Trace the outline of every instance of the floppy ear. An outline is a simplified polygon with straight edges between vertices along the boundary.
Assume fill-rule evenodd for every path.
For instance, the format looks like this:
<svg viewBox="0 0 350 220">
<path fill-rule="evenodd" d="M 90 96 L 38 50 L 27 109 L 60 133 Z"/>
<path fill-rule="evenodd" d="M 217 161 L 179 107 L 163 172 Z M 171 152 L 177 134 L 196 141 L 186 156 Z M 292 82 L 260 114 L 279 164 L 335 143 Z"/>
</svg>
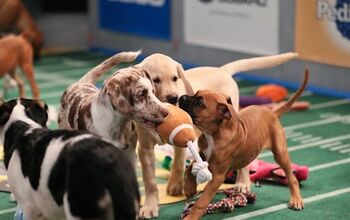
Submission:
<svg viewBox="0 0 350 220">
<path fill-rule="evenodd" d="M 48 120 L 48 108 L 47 106 L 43 101 L 39 100 L 38 101 L 31 103 L 31 105 L 26 108 L 25 111 L 26 115 L 33 120 L 42 126 L 45 127 Z"/>
<path fill-rule="evenodd" d="M 8 120 L 10 116 L 11 112 L 11 111 L 7 103 L 2 100 L 0 100 L 0 126 L 3 126 Z"/>
<path fill-rule="evenodd" d="M 127 114 L 131 112 L 133 108 L 132 106 L 134 101 L 131 93 L 130 95 L 128 91 L 121 91 L 121 89 L 119 85 L 114 85 L 114 87 L 106 90 L 106 93 L 108 96 L 112 105 L 113 109 L 124 114 Z"/>
<path fill-rule="evenodd" d="M 228 120 L 234 116 L 234 112 L 232 107 L 231 109 L 230 106 L 226 104 L 220 103 L 218 103 L 217 108 L 217 112 L 218 116 L 220 119 L 224 119 Z"/>
<path fill-rule="evenodd" d="M 181 64 L 178 63 L 177 66 L 177 71 L 179 76 L 182 80 L 184 84 L 187 96 L 188 95 L 193 96 L 194 94 L 194 93 L 193 89 L 191 85 L 185 76 L 184 71 L 184 70 Z"/>
</svg>

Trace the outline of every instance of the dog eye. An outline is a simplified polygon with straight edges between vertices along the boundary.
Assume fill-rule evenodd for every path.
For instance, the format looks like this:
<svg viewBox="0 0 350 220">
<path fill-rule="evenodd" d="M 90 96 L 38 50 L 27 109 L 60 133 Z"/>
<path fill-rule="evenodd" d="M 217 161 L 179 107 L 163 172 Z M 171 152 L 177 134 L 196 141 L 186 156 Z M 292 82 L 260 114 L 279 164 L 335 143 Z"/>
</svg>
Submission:
<svg viewBox="0 0 350 220">
<path fill-rule="evenodd" d="M 196 100 L 195 106 L 198 107 L 202 107 L 200 108 L 205 107 L 202 100 L 200 99 L 196 99 Z"/>
<path fill-rule="evenodd" d="M 175 76 L 174 78 L 173 76 L 173 80 L 175 83 L 178 79 L 179 78 Z"/>
<path fill-rule="evenodd" d="M 162 81 L 158 78 L 154 78 L 156 79 L 153 79 L 153 82 L 158 84 L 159 83 Z"/>
<path fill-rule="evenodd" d="M 139 92 L 138 91 L 138 96 L 141 97 L 146 97 L 148 92 L 147 89 L 145 89 L 143 90 Z"/>
</svg>

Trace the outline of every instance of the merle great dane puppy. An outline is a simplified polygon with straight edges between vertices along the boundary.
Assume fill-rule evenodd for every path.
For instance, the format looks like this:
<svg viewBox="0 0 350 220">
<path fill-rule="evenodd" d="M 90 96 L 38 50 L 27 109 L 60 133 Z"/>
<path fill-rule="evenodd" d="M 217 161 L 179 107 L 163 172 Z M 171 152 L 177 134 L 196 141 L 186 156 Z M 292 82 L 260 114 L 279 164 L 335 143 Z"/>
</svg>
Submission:
<svg viewBox="0 0 350 220">
<path fill-rule="evenodd" d="M 4 147 L 4 161 L 11 190 L 22 209 L 27 220 L 50 219 L 137 219 L 140 197 L 135 173 L 132 165 L 125 155 L 123 151 L 87 132 L 67 130 L 48 130 L 45 126 L 48 118 L 47 111 L 47 105 L 41 101 L 20 98 L 6 102 L 0 100 L 0 137 Z"/>
</svg>

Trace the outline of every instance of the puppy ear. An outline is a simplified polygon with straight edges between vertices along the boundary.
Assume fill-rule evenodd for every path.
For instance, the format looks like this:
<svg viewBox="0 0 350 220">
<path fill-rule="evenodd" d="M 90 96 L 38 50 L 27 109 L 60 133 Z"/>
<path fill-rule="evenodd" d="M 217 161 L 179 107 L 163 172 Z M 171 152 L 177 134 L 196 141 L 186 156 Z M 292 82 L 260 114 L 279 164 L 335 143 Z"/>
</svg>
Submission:
<svg viewBox="0 0 350 220">
<path fill-rule="evenodd" d="M 2 100 L 0 100 L 0 126 L 3 126 L 8 120 L 10 116 L 11 112 L 11 110 L 7 103 Z"/>
<path fill-rule="evenodd" d="M 132 106 L 134 101 L 130 93 L 129 95 L 128 91 L 121 91 L 121 89 L 119 85 L 114 85 L 113 89 L 111 88 L 106 90 L 106 93 L 108 96 L 112 105 L 113 109 L 124 114 L 128 114 L 132 111 L 133 107 Z"/>
<path fill-rule="evenodd" d="M 27 116 L 42 126 L 45 127 L 48 120 L 48 108 L 46 104 L 43 101 L 39 100 L 34 102 L 24 110 Z"/>
<path fill-rule="evenodd" d="M 232 116 L 233 118 L 233 113 L 230 108 L 229 105 L 221 103 L 218 103 L 217 108 L 217 112 L 218 116 L 220 119 L 224 119 L 229 120 Z"/>
<path fill-rule="evenodd" d="M 194 94 L 194 93 L 193 89 L 191 85 L 185 76 L 184 71 L 184 70 L 181 64 L 178 63 L 177 66 L 177 71 L 179 76 L 182 80 L 184 84 L 187 95 L 193 96 Z"/>
</svg>

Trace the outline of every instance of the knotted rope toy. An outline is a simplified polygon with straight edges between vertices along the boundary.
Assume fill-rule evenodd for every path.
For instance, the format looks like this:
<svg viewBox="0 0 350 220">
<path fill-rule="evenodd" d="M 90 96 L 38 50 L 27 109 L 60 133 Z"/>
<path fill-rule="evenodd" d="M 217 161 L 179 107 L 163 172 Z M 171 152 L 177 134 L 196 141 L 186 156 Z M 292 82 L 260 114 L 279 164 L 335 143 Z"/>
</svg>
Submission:
<svg viewBox="0 0 350 220">
<path fill-rule="evenodd" d="M 190 116 L 183 110 L 174 105 L 168 104 L 167 106 L 169 113 L 162 123 L 156 129 L 161 138 L 168 143 L 175 146 L 184 148 L 188 147 L 196 162 L 193 165 L 191 173 L 196 176 L 196 180 L 197 184 L 203 183 L 212 180 L 212 175 L 208 168 L 209 164 L 205 161 L 202 160 L 197 150 L 198 149 L 197 145 L 196 136 L 193 126 L 192 120 Z"/>
<path fill-rule="evenodd" d="M 205 214 L 209 214 L 217 212 L 229 212 L 233 211 L 235 207 L 243 207 L 247 205 L 247 203 L 254 203 L 256 200 L 256 195 L 255 193 L 247 192 L 246 193 L 240 192 L 235 191 L 237 190 L 231 189 L 225 189 L 227 190 L 220 191 L 218 192 L 223 192 L 226 196 L 226 198 L 224 198 L 219 201 L 218 202 L 209 204 L 205 211 Z M 181 219 L 185 218 L 189 213 L 191 209 L 195 202 L 193 201 L 188 203 L 187 203 L 181 215 Z"/>
</svg>

